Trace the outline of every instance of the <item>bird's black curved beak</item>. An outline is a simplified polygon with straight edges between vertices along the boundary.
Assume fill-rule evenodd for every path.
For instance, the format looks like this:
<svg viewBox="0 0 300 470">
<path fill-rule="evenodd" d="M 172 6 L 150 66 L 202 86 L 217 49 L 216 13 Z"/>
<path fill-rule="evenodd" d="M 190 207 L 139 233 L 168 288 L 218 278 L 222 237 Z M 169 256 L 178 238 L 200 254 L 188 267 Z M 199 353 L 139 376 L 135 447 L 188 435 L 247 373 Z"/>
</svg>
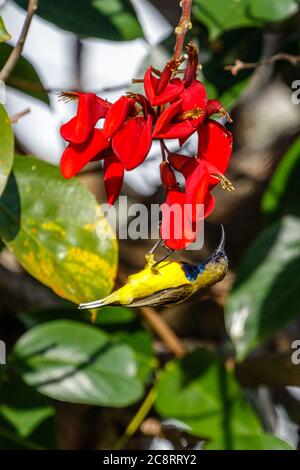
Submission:
<svg viewBox="0 0 300 470">
<path fill-rule="evenodd" d="M 223 226 L 221 223 L 221 238 L 218 248 L 217 247 L 216 252 L 220 252 L 225 253 L 225 231 Z"/>
</svg>

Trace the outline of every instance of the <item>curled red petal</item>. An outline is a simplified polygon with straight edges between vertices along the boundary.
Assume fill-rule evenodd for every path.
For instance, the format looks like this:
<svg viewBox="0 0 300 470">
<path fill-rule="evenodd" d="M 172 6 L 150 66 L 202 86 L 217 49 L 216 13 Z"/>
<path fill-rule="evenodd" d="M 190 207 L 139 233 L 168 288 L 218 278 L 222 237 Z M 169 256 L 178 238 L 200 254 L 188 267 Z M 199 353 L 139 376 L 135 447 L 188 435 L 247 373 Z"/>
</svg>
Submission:
<svg viewBox="0 0 300 470">
<path fill-rule="evenodd" d="M 196 235 L 193 229 L 192 224 L 188 215 L 188 211 L 186 211 L 186 201 L 185 194 L 178 188 L 172 188 L 167 193 L 166 201 L 161 205 L 162 217 L 162 222 L 160 228 L 160 233 L 161 237 L 164 241 L 164 244 L 169 248 L 173 250 L 181 250 L 196 240 Z"/>
<path fill-rule="evenodd" d="M 158 78 L 153 75 L 153 67 L 149 66 L 145 73 L 144 78 L 144 87 L 146 95 L 151 105 L 153 105 L 153 101 L 155 97 L 157 85 L 158 83 Z"/>
<path fill-rule="evenodd" d="M 179 154 L 174 153 L 170 153 L 168 156 L 168 160 L 175 170 L 180 171 L 182 170 L 184 164 L 188 162 L 193 158 L 191 157 Z"/>
<path fill-rule="evenodd" d="M 156 106 L 172 102 L 177 99 L 181 92 L 183 91 L 184 87 L 183 81 L 177 78 L 171 80 L 163 89 L 159 95 L 157 92 L 159 83 L 159 79 L 153 75 L 153 68 L 151 65 L 146 71 L 144 77 L 144 87 L 146 95 L 148 99 L 152 106 Z"/>
<path fill-rule="evenodd" d="M 180 138 L 189 137 L 195 130 L 190 121 L 186 120 L 181 122 L 176 122 L 176 117 L 181 111 L 181 101 L 179 100 L 171 104 L 168 108 L 163 111 L 157 120 L 153 132 L 153 138 Z"/>
<path fill-rule="evenodd" d="M 67 147 L 63 153 L 60 164 L 62 175 L 66 178 L 70 178 L 74 176 L 90 161 L 103 150 L 109 146 L 109 141 L 103 137 L 102 130 L 94 129 L 91 135 L 87 141 L 81 144 L 76 144 L 70 143 Z"/>
<path fill-rule="evenodd" d="M 205 87 L 203 83 L 197 80 L 194 80 L 191 85 L 187 88 L 185 88 L 181 95 L 182 103 L 182 107 L 183 111 L 186 111 L 198 108 L 204 111 L 206 110 L 207 102 L 207 95 Z"/>
<path fill-rule="evenodd" d="M 98 120 L 105 117 L 110 107 L 110 103 L 104 100 L 93 93 L 76 93 L 79 99 L 77 113 L 73 118 L 61 127 L 60 131 L 62 136 L 66 141 L 78 144 L 82 143 L 88 139 L 94 128 Z"/>
<path fill-rule="evenodd" d="M 153 100 L 151 104 L 154 106 L 156 106 L 172 102 L 177 99 L 182 92 L 184 88 L 184 85 L 181 79 L 175 78 L 176 79 L 172 79 L 169 83 L 159 95 L 155 95 Z"/>
<path fill-rule="evenodd" d="M 212 99 L 207 101 L 207 117 L 209 117 L 213 115 L 214 114 L 218 114 L 221 116 L 226 118 L 229 123 L 232 123 L 233 121 L 221 102 L 220 101 L 215 99 Z"/>
<path fill-rule="evenodd" d="M 122 187 L 124 176 L 124 167 L 115 155 L 110 155 L 104 159 L 104 184 L 106 193 L 107 201 L 112 206 L 118 197 Z"/>
<path fill-rule="evenodd" d="M 130 171 L 140 165 L 145 159 L 151 147 L 152 141 L 152 116 L 148 115 L 147 119 L 140 117 L 136 117 L 125 122 L 121 129 L 112 137 L 112 147 L 115 154 L 121 162 L 126 170 Z"/>
<path fill-rule="evenodd" d="M 198 151 L 197 158 L 206 160 L 214 165 L 218 169 L 220 173 L 225 173 L 229 164 L 230 159 L 232 152 L 232 147 L 233 143 L 232 138 L 232 134 L 220 124 L 212 120 L 207 120 L 203 125 L 198 128 Z"/>
<path fill-rule="evenodd" d="M 170 188 L 176 186 L 177 184 L 176 178 L 174 173 L 170 165 L 167 161 L 163 161 L 160 165 L 160 172 L 161 180 L 163 184 L 166 188 Z"/>
<path fill-rule="evenodd" d="M 106 116 L 103 129 L 104 136 L 109 139 L 123 124 L 128 116 L 129 112 L 131 111 L 133 107 L 135 102 L 133 98 L 126 96 L 122 96 L 112 105 Z"/>
</svg>

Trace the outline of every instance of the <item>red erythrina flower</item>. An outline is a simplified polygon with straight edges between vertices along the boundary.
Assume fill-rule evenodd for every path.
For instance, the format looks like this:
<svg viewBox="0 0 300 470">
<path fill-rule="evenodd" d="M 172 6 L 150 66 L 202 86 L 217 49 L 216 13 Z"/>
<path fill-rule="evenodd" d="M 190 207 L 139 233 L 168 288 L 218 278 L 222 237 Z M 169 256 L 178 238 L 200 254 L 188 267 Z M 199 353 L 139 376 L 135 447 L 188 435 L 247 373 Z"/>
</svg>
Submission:
<svg viewBox="0 0 300 470">
<path fill-rule="evenodd" d="M 135 117 L 126 121 L 116 134 L 112 138 L 112 147 L 114 152 L 124 166 L 125 169 L 129 171 L 135 168 L 144 161 L 151 147 L 152 141 L 152 116 L 149 114 L 147 118 L 140 116 Z"/>
<path fill-rule="evenodd" d="M 98 120 L 105 117 L 111 105 L 110 103 L 97 96 L 93 93 L 84 93 L 74 92 L 70 93 L 66 93 L 62 95 L 65 100 L 71 100 L 78 99 L 77 115 L 65 124 L 62 125 L 60 131 L 62 136 L 66 141 L 78 144 L 85 142 L 92 132 Z"/>
<path fill-rule="evenodd" d="M 69 143 L 61 158 L 61 169 L 64 177 L 69 178 L 75 175 L 90 161 L 104 159 L 104 182 L 108 203 L 113 204 L 119 195 L 123 182 L 125 170 L 129 171 L 141 164 L 149 153 L 153 138 L 162 139 L 178 138 L 181 145 L 197 130 L 198 136 L 198 150 L 197 157 L 189 157 L 182 155 L 169 153 L 168 162 L 164 160 L 166 149 L 162 141 L 163 162 L 160 167 L 162 182 L 166 190 L 166 199 L 162 206 L 162 222 L 160 230 L 165 245 L 171 249 L 181 250 L 196 239 L 197 220 L 208 216 L 213 210 L 215 202 L 210 191 L 219 183 L 225 188 L 230 190 L 235 189 L 224 175 L 228 166 L 232 151 L 232 135 L 220 124 L 208 118 L 214 114 L 224 116 L 232 123 L 230 116 L 218 100 L 207 100 L 207 94 L 203 83 L 197 79 L 198 61 L 198 49 L 190 43 L 186 48 L 188 57 L 180 60 L 170 59 L 161 72 L 150 66 L 144 75 L 144 86 L 146 97 L 141 94 L 132 93 L 120 97 L 113 105 L 92 93 L 64 93 L 64 99 L 78 99 L 77 115 L 61 127 L 61 135 Z M 180 189 L 172 167 L 182 173 L 185 179 L 185 190 Z M 94 128 L 98 121 L 104 117 L 103 129 Z M 186 68 L 178 70 L 179 66 L 187 59 Z M 181 73 L 183 78 L 177 78 L 177 73 Z M 204 208 L 204 212 L 200 212 L 200 206 Z"/>
<path fill-rule="evenodd" d="M 122 96 L 112 105 L 106 116 L 103 129 L 104 136 L 109 139 L 123 124 L 128 117 L 131 111 L 133 111 L 135 103 L 134 99 L 128 96 Z"/>
<path fill-rule="evenodd" d="M 223 187 L 229 190 L 234 190 L 233 186 L 224 175 L 229 163 L 230 158 L 232 151 L 232 134 L 215 121 L 209 120 L 202 125 L 198 130 L 199 138 L 198 153 L 197 158 L 190 157 L 177 154 L 169 154 L 169 161 L 173 167 L 184 175 L 185 181 L 186 202 L 192 204 L 204 204 L 204 217 L 207 217 L 212 211 L 214 207 L 214 199 L 209 192 L 220 182 Z M 196 221 L 199 216 L 199 210 L 193 211 L 193 221 Z"/>
<path fill-rule="evenodd" d="M 160 166 L 161 179 L 166 189 L 166 197 L 165 202 L 161 205 L 162 219 L 160 227 L 160 234 L 165 246 L 172 250 L 181 250 L 191 243 L 195 241 L 196 237 L 190 215 L 187 209 L 185 192 L 181 191 L 178 185 L 174 174 L 169 163 L 163 162 Z"/>
<path fill-rule="evenodd" d="M 224 107 L 220 101 L 215 99 L 212 99 L 207 101 L 207 103 L 206 114 L 208 118 L 214 114 L 218 114 L 223 117 L 226 117 L 227 121 L 231 124 L 233 122 L 229 114 Z"/>
<path fill-rule="evenodd" d="M 184 88 L 183 92 L 180 95 L 180 99 L 171 104 L 168 108 L 165 109 L 159 117 L 154 128 L 153 135 L 154 138 L 175 138 L 186 139 L 196 131 L 197 127 L 202 123 L 205 118 L 206 113 L 207 97 L 206 91 L 204 86 L 200 81 L 194 80 L 188 88 Z"/>
<path fill-rule="evenodd" d="M 99 129 L 94 129 L 91 134 L 89 138 L 83 143 L 78 144 L 70 143 L 63 152 L 60 164 L 62 175 L 66 178 L 70 178 L 76 175 L 85 165 L 96 157 L 99 159 L 104 156 L 103 150 L 107 149 L 109 146 L 109 141 L 103 137 L 103 131 Z"/>
<path fill-rule="evenodd" d="M 213 120 L 207 120 L 203 125 L 198 128 L 198 149 L 197 158 L 206 160 L 216 167 L 220 173 L 224 174 L 227 170 L 232 152 L 233 141 L 231 132 L 227 130 L 219 123 Z"/>
<path fill-rule="evenodd" d="M 122 164 L 115 155 L 112 154 L 104 159 L 104 163 L 103 167 L 104 171 L 104 184 L 107 198 L 107 202 L 112 205 L 115 202 L 119 195 L 120 191 L 122 187 L 124 176 L 124 168 Z"/>
<path fill-rule="evenodd" d="M 154 70 L 152 66 L 148 68 L 144 76 L 144 87 L 146 95 L 149 101 L 152 106 L 156 106 L 164 104 L 169 103 L 175 100 L 183 90 L 184 84 L 180 79 L 176 78 L 170 79 L 173 73 L 179 65 L 178 61 L 171 61 L 167 63 L 167 64 L 159 78 L 154 75 Z"/>
</svg>

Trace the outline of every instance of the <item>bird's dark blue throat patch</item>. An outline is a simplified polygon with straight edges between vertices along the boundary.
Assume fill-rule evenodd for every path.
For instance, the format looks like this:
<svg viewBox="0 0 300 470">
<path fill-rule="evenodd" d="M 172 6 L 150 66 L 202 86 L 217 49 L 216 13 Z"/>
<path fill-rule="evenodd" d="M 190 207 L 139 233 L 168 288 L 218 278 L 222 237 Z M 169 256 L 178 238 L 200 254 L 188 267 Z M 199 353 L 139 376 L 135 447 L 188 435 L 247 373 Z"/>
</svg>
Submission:
<svg viewBox="0 0 300 470">
<path fill-rule="evenodd" d="M 194 265 L 187 263 L 182 263 L 182 268 L 184 272 L 187 279 L 188 280 L 191 282 L 193 282 L 197 279 L 198 275 L 203 273 L 205 269 L 204 265 L 200 263 L 195 265 Z"/>
</svg>

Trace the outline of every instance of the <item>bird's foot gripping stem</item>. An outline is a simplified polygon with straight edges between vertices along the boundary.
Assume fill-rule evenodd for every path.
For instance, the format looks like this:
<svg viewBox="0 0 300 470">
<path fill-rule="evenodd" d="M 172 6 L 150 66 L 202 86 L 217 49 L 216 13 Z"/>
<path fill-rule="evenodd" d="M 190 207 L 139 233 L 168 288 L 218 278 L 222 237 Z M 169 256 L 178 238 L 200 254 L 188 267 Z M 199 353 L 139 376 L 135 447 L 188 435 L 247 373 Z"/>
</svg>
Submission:
<svg viewBox="0 0 300 470">
<path fill-rule="evenodd" d="M 155 274 L 159 274 L 159 270 L 157 268 L 158 265 L 163 261 L 169 257 L 174 251 L 163 245 L 166 250 L 167 250 L 167 254 L 157 261 L 155 261 L 154 253 L 155 251 L 159 246 L 162 242 L 161 238 L 154 246 L 145 256 L 147 263 L 147 267 L 152 269 Z"/>
</svg>

